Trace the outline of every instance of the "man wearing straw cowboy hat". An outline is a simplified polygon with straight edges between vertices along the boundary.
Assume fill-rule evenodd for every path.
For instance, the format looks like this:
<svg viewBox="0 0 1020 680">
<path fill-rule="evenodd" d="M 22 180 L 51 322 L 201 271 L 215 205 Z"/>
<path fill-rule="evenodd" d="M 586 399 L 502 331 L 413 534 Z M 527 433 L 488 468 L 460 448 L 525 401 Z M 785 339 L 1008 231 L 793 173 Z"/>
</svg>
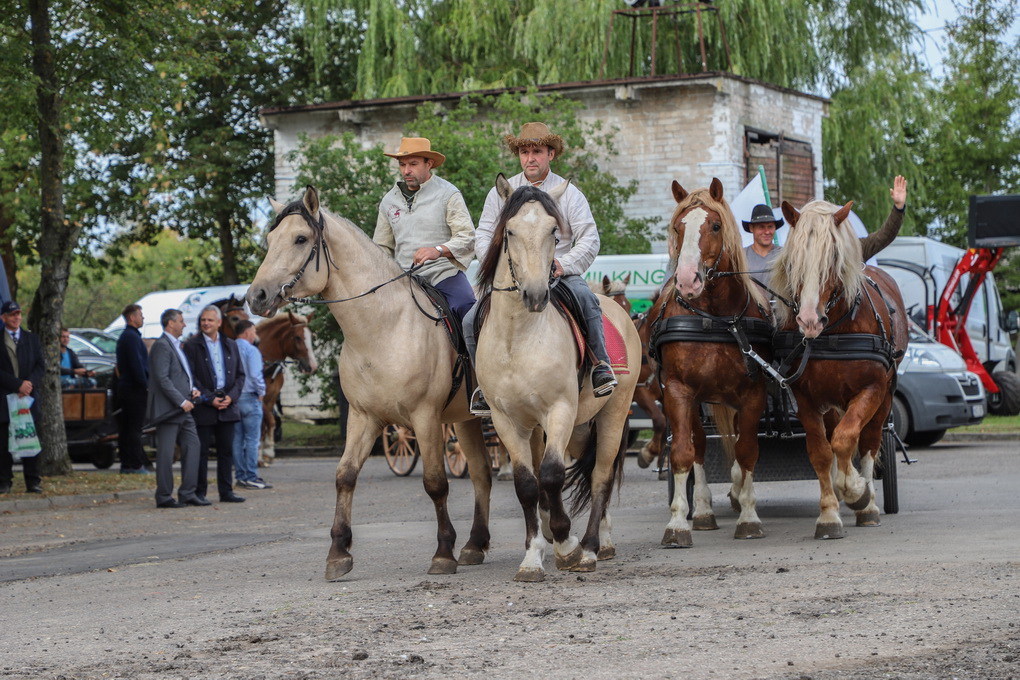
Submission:
<svg viewBox="0 0 1020 680">
<path fill-rule="evenodd" d="M 561 285 L 567 285 L 581 305 L 587 331 L 587 340 L 597 360 L 592 372 L 593 392 L 600 397 L 610 395 L 617 383 L 606 349 L 599 301 L 581 277 L 597 256 L 600 245 L 598 231 L 587 200 L 580 190 L 571 184 L 558 202 L 566 224 L 566 230 L 560 234 L 555 252 L 554 275 L 561 278 Z M 532 122 L 523 125 L 518 136 L 506 135 L 504 140 L 511 153 L 518 157 L 523 172 L 509 179 L 510 186 L 515 189 L 528 184 L 547 191 L 567 181 L 550 170 L 550 163 L 564 151 L 563 139 L 550 131 L 546 123 Z M 483 260 L 490 244 L 503 202 L 493 187 L 487 196 L 476 234 L 475 251 L 479 261 Z M 464 323 L 467 342 L 473 358 L 476 343 L 473 331 L 476 309 L 472 309 Z M 489 408 L 479 388 L 473 396 L 470 408 L 474 415 L 489 415 Z"/>
<path fill-rule="evenodd" d="M 446 298 L 452 311 L 460 321 L 475 302 L 474 292 L 464 272 L 474 255 L 475 228 L 461 192 L 449 182 L 431 173 L 445 162 L 445 155 L 432 150 L 429 139 L 404 137 L 397 152 L 383 154 L 398 161 L 400 178 L 381 200 L 373 240 L 393 255 L 400 266 L 407 270 L 413 265 L 422 265 L 416 273 L 438 289 Z"/>
</svg>

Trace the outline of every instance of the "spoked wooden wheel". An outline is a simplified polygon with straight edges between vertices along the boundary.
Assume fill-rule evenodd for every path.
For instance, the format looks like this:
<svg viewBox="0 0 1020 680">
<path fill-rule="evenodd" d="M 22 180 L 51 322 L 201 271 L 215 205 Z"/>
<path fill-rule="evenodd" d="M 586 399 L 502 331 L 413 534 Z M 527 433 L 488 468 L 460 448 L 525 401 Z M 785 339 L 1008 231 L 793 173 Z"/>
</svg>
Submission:
<svg viewBox="0 0 1020 680">
<path fill-rule="evenodd" d="M 450 476 L 457 478 L 464 478 L 468 473 L 468 468 L 467 461 L 455 432 L 452 424 L 444 424 L 443 429 L 445 445 L 445 456 Z"/>
<path fill-rule="evenodd" d="M 414 469 L 420 456 L 418 443 L 412 430 L 401 425 L 389 425 L 384 429 L 382 437 L 383 448 L 387 463 L 393 473 L 399 476 L 408 476 Z"/>
</svg>

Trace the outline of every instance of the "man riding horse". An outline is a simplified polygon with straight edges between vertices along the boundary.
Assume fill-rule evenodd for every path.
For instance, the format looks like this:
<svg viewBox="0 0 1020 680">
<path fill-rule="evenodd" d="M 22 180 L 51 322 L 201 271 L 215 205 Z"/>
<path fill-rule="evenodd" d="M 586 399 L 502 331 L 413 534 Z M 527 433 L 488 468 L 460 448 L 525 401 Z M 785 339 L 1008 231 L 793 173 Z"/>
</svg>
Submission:
<svg viewBox="0 0 1020 680">
<path fill-rule="evenodd" d="M 552 276 L 560 279 L 559 284 L 567 287 L 581 306 L 583 318 L 578 320 L 587 326 L 587 341 L 597 361 L 592 371 L 592 386 L 596 397 L 609 396 L 617 384 L 606 349 L 599 302 L 582 277 L 598 253 L 600 245 L 598 231 L 587 200 L 583 193 L 571 184 L 560 199 L 559 205 L 567 228 L 559 234 Z M 565 179 L 550 171 L 550 162 L 564 151 L 563 139 L 550 131 L 544 122 L 524 123 L 518 136 L 506 135 L 505 142 L 510 151 L 518 157 L 523 172 L 510 178 L 508 183 L 513 190 L 528 184 L 547 192 L 564 183 Z M 484 261 L 504 202 L 493 187 L 487 196 L 476 234 L 475 251 L 479 261 Z M 474 319 L 478 309 L 476 304 L 465 318 L 464 329 L 469 351 L 474 359 L 476 340 L 474 333 Z M 490 415 L 489 407 L 479 388 L 472 397 L 470 409 L 474 415 Z"/>
</svg>

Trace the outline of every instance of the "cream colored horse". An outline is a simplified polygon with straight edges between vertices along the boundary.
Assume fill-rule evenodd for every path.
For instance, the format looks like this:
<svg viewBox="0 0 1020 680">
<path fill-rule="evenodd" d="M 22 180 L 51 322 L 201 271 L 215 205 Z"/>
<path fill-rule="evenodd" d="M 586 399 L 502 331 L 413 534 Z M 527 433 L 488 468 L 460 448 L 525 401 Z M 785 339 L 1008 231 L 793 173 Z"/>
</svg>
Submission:
<svg viewBox="0 0 1020 680">
<path fill-rule="evenodd" d="M 438 525 L 438 547 L 431 561 L 429 574 L 455 574 L 459 563 L 453 554 L 456 533 L 447 511 L 448 482 L 444 465 L 443 423 L 455 423 L 460 443 L 467 457 L 475 495 L 474 521 L 469 539 L 460 554 L 459 564 L 481 564 L 489 545 L 488 523 L 491 480 L 488 459 L 479 422 L 468 413 L 466 388 L 463 384 L 448 405 L 456 354 L 444 330 L 418 310 L 408 286 L 421 304 L 427 304 L 422 289 L 401 276 L 402 269 L 358 227 L 321 209 L 317 192 L 309 186 L 302 199 L 286 206 L 272 201 L 278 217 L 268 236 L 268 252 L 246 296 L 253 312 L 268 317 L 291 298 L 319 295 L 334 301 L 329 307 L 345 335 L 339 359 L 339 376 L 350 405 L 344 452 L 336 470 L 336 506 L 325 576 L 329 580 L 339 579 L 354 567 L 350 552 L 352 501 L 358 475 L 384 425 L 394 423 L 414 429 L 424 465 L 424 487 L 434 504 Z M 373 294 L 361 295 L 380 284 Z"/>
<path fill-rule="evenodd" d="M 602 309 L 623 336 L 628 354 L 628 370 L 618 370 L 619 385 L 609 398 L 594 398 L 589 375 L 578 389 L 578 351 L 568 323 L 550 301 L 550 271 L 554 256 L 559 213 L 555 202 L 567 188 L 567 182 L 548 193 L 524 186 L 511 196 L 511 187 L 500 174 L 496 188 L 506 203 L 495 231 L 493 245 L 481 267 L 480 280 L 493 284 L 489 313 L 478 339 L 477 364 L 479 381 L 491 407 L 493 423 L 512 460 L 516 491 L 524 512 L 526 529 L 526 554 L 514 579 L 520 581 L 543 581 L 547 533 L 553 540 L 557 568 L 578 571 L 594 571 L 598 556 L 610 557 L 614 552 L 609 534 L 607 507 L 618 462 L 622 463 L 625 447 L 622 438 L 640 366 L 641 348 L 634 325 L 621 307 L 602 297 Z M 580 481 L 578 489 L 590 491 L 591 510 L 586 531 L 580 543 L 570 532 L 570 520 L 561 499 L 565 476 L 565 455 L 580 459 L 590 444 L 589 457 L 577 462 L 594 469 Z M 540 503 L 548 508 L 548 526 L 539 531 Z"/>
</svg>

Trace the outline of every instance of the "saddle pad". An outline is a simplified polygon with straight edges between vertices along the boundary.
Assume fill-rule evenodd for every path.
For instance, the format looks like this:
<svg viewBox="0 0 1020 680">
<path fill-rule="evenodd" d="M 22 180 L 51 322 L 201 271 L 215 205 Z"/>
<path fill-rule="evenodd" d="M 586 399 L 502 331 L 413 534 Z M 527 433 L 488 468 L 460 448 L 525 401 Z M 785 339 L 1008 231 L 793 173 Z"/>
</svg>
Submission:
<svg viewBox="0 0 1020 680">
<path fill-rule="evenodd" d="M 602 317 L 607 353 L 609 357 L 611 366 L 617 375 L 630 373 L 629 368 L 626 344 L 619 330 L 607 316 L 603 313 Z"/>
</svg>

